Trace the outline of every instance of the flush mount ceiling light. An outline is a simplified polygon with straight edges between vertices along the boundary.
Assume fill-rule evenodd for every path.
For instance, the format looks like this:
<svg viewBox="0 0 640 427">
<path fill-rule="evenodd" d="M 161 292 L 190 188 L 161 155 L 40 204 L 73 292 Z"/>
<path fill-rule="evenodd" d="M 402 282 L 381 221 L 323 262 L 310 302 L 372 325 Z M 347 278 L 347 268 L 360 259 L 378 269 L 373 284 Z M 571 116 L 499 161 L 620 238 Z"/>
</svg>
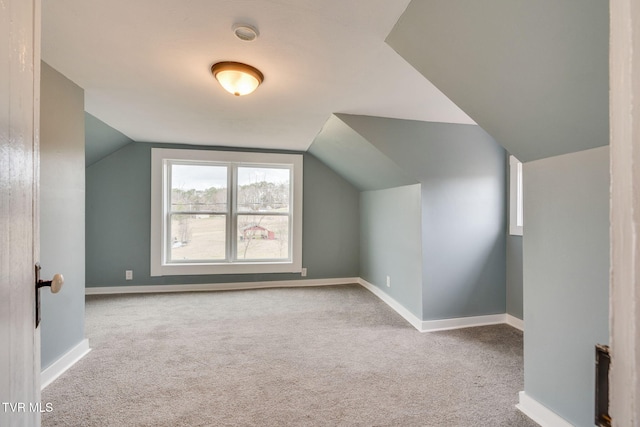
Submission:
<svg viewBox="0 0 640 427">
<path fill-rule="evenodd" d="M 211 67 L 211 72 L 225 90 L 236 96 L 246 95 L 251 93 L 263 82 L 264 78 L 263 74 L 257 69 L 249 65 L 237 62 L 227 62 L 218 62 Z"/>
</svg>

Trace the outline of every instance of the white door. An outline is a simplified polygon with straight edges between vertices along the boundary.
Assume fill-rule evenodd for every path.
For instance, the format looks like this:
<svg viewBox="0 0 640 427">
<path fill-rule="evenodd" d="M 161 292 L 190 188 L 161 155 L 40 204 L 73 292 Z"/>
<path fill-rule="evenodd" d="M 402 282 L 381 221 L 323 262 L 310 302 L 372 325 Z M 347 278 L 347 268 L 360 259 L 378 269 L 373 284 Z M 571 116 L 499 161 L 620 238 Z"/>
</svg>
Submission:
<svg viewBox="0 0 640 427">
<path fill-rule="evenodd" d="M 640 26 L 640 0 L 615 0 L 610 2 L 610 116 L 611 138 L 610 144 L 611 164 L 611 246 L 610 327 L 611 361 L 609 407 L 614 427 L 640 426 L 640 119 Z"/>
<path fill-rule="evenodd" d="M 35 277 L 34 264 L 38 257 L 39 240 L 38 185 L 39 156 L 38 151 L 40 56 L 40 0 L 1 0 L 0 5 L 0 426 L 40 426 L 40 332 L 35 326 Z"/>
</svg>

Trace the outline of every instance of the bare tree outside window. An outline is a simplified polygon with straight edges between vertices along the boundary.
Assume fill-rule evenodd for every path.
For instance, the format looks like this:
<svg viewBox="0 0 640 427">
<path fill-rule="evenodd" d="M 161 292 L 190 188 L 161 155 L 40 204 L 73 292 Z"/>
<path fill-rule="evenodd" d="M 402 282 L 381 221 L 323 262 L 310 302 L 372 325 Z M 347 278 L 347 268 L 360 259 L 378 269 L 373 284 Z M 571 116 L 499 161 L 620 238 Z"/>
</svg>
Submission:
<svg viewBox="0 0 640 427">
<path fill-rule="evenodd" d="M 171 259 L 176 261 L 197 260 L 226 260 L 226 216 L 228 211 L 227 200 L 227 178 L 228 170 L 227 166 L 175 164 L 171 169 L 171 224 L 171 238 L 170 251 Z"/>
<path fill-rule="evenodd" d="M 288 258 L 288 245 L 290 202 L 290 169 L 276 168 L 238 167 L 238 189 L 237 194 L 238 214 L 238 259 L 277 259 Z M 286 243 L 287 251 L 283 250 Z"/>
</svg>

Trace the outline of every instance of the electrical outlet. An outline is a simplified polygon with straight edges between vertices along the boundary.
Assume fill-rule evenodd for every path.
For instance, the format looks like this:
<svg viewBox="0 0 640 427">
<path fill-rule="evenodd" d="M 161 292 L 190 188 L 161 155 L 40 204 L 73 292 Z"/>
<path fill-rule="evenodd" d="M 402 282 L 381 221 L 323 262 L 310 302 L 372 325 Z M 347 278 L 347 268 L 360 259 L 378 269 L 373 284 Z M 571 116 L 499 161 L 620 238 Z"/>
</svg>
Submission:
<svg viewBox="0 0 640 427">
<path fill-rule="evenodd" d="M 125 273 L 125 279 L 128 280 L 132 280 L 133 278 L 133 270 L 126 270 Z"/>
<path fill-rule="evenodd" d="M 391 283 L 390 276 L 386 276 L 386 285 L 387 287 L 391 287 Z"/>
<path fill-rule="evenodd" d="M 307 268 L 302 268 L 301 272 L 301 276 L 304 277 L 308 276 L 307 275 Z"/>
</svg>

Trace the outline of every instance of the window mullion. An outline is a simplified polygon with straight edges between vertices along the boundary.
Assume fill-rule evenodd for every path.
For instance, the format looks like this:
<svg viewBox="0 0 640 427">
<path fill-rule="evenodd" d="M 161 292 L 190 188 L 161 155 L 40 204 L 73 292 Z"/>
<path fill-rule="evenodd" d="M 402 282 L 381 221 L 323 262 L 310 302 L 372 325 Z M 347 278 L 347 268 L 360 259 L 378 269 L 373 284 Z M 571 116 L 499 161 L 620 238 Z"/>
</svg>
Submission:
<svg viewBox="0 0 640 427">
<path fill-rule="evenodd" d="M 294 205 L 292 202 L 294 199 L 294 194 L 296 182 L 293 175 L 293 170 L 291 167 L 289 170 L 289 180 L 290 184 L 289 189 L 289 200 L 288 225 L 288 235 L 289 239 L 288 244 L 290 249 L 289 254 L 289 259 L 292 260 L 293 258 L 294 238 L 294 234 L 293 232 L 295 224 L 294 209 Z"/>
<path fill-rule="evenodd" d="M 291 216 L 291 212 L 285 212 L 257 211 L 259 212 L 252 211 L 254 212 L 248 211 L 250 212 L 238 212 L 238 215 L 247 216 Z"/>
<path fill-rule="evenodd" d="M 171 247 L 171 228 L 171 199 L 172 165 L 171 161 L 166 160 L 164 163 L 164 170 L 167 177 L 163 180 L 164 192 L 164 199 L 163 201 L 164 205 L 163 210 L 165 213 L 164 217 L 163 234 L 164 250 L 162 256 L 164 264 L 170 261 Z"/>
<path fill-rule="evenodd" d="M 237 223 L 237 165 L 233 163 L 229 165 L 229 198 L 230 196 L 229 205 L 229 228 L 227 233 L 229 244 L 228 246 L 229 250 L 228 260 L 234 263 L 237 259 L 237 236 L 236 238 Z"/>
</svg>

